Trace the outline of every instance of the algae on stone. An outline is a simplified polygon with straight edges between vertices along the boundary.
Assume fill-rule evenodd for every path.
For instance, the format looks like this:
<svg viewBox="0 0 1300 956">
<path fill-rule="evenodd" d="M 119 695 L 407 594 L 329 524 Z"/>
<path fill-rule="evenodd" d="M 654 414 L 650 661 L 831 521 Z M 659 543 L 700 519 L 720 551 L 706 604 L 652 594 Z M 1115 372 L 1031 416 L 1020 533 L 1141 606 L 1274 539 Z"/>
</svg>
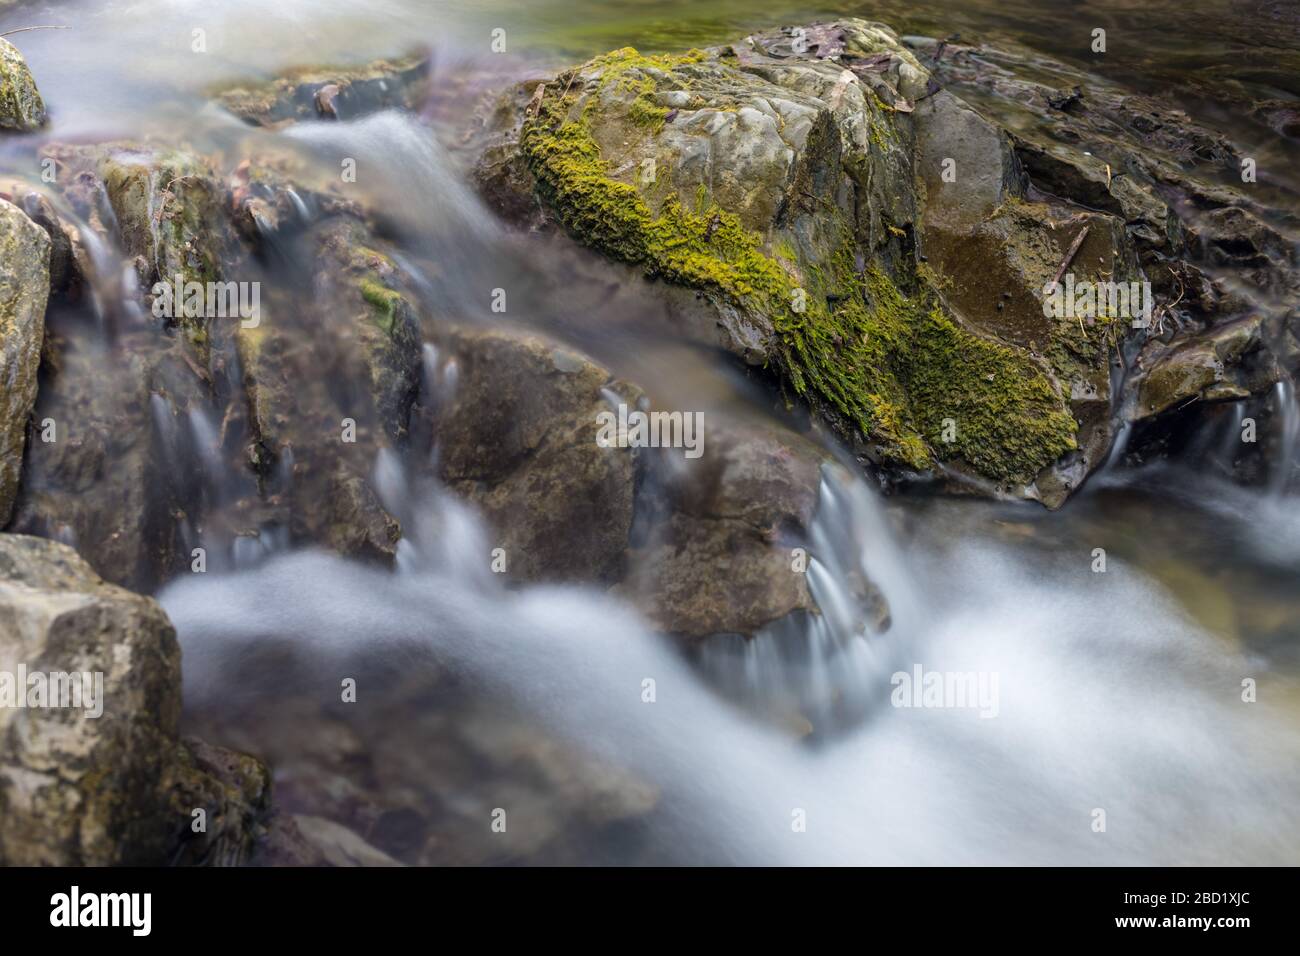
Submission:
<svg viewBox="0 0 1300 956">
<path fill-rule="evenodd" d="M 49 289 L 49 260 L 51 243 L 47 234 L 14 205 L 0 199 L 0 387 L 0 528 L 8 524 L 19 485 L 29 419 L 37 397 L 37 376 L 44 333 L 44 318 Z"/>
<path fill-rule="evenodd" d="M 44 124 L 46 116 L 44 103 L 28 65 L 16 47 L 8 40 L 0 36 L 0 130 L 7 129 L 22 132 L 35 130 Z"/>
<path fill-rule="evenodd" d="M 1075 445 L 1073 420 L 1047 366 L 992 338 L 975 333 L 948 314 L 937 290 L 916 267 L 906 231 L 880 209 L 870 210 L 865 224 L 850 197 L 875 170 L 897 161 L 891 151 L 911 135 L 876 91 L 857 88 L 851 120 L 812 95 L 844 100 L 843 67 L 809 61 L 792 80 L 793 64 L 741 70 L 717 52 L 648 57 L 626 48 L 597 59 L 539 88 L 529 107 L 518 143 L 543 201 L 576 239 L 616 260 L 641 267 L 648 276 L 702 291 L 713 301 L 724 327 L 723 344 L 749 359 L 763 361 L 851 438 L 859 435 L 877 444 L 881 458 L 917 470 L 955 458 L 994 482 L 1024 484 Z M 775 148 L 755 147 L 740 159 L 768 172 L 774 197 L 757 195 L 723 171 L 697 175 L 675 129 L 690 123 L 714 127 L 750 122 Z M 943 435 L 946 418 L 957 421 L 955 438 Z M 637 154 L 652 158 L 652 176 L 635 159 Z"/>
</svg>

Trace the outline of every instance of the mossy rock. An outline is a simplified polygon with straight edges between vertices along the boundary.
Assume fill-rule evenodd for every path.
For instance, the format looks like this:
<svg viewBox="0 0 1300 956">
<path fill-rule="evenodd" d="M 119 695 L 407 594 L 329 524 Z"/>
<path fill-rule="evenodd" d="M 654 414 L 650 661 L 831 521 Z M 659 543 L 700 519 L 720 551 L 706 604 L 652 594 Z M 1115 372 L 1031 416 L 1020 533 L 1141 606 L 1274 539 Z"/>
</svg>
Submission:
<svg viewBox="0 0 1300 956">
<path fill-rule="evenodd" d="M 96 145 L 51 144 L 42 150 L 43 157 L 53 159 L 60 170 L 59 180 L 71 205 L 134 258 L 142 287 L 147 290 L 146 305 L 152 304 L 152 288 L 158 283 L 223 283 L 239 253 L 234 231 L 224 208 L 226 192 L 209 160 L 190 151 L 137 143 L 122 142 Z M 179 330 L 202 366 L 207 364 L 213 331 L 209 317 L 191 316 L 177 303 L 165 324 Z M 107 198 L 109 209 L 103 208 L 100 196 Z"/>
<path fill-rule="evenodd" d="M 0 382 L 5 383 L 0 393 L 0 528 L 8 524 L 19 485 L 29 419 L 37 397 L 38 370 L 44 333 L 45 312 L 49 291 L 49 273 L 50 241 L 47 234 L 14 205 L 0 200 Z"/>
<path fill-rule="evenodd" d="M 27 132 L 37 129 L 44 125 L 46 118 L 45 105 L 26 61 L 16 47 L 6 39 L 0 37 L 0 129 Z"/>
<path fill-rule="evenodd" d="M 648 56 L 626 48 L 595 59 L 538 87 L 525 109 L 516 146 L 532 174 L 538 198 L 574 238 L 616 260 L 641 267 L 648 277 L 699 292 L 697 326 L 739 357 L 775 370 L 791 394 L 808 402 L 865 456 L 897 473 L 937 470 L 964 475 L 999 493 L 1038 498 L 1033 481 L 1079 445 L 1068 389 L 1047 357 L 994 330 L 973 325 L 947 298 L 945 278 L 926 264 L 918 242 L 927 195 L 916 169 L 918 112 L 910 99 L 926 94 L 928 73 L 887 27 L 848 19 L 816 27 L 819 43 L 791 52 L 788 32 L 749 37 L 742 44 L 672 56 Z M 993 183 L 998 198 L 1015 195 L 1014 162 L 1007 161 L 1007 183 Z"/>
</svg>

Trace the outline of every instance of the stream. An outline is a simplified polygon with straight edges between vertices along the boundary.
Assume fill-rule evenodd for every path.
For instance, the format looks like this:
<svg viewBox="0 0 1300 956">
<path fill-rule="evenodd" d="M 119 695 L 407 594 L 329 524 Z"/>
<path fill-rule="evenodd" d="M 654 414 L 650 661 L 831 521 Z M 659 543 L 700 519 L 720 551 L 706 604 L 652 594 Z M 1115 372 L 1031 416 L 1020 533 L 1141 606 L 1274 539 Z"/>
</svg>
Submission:
<svg viewBox="0 0 1300 956">
<path fill-rule="evenodd" d="M 1274 455 L 1268 482 L 1234 484 L 1224 459 L 1240 427 L 1232 416 L 1169 462 L 1132 468 L 1121 449 L 1064 508 L 882 492 L 859 468 L 824 467 L 809 584 L 823 609 L 836 607 L 853 574 L 868 574 L 890 601 L 889 629 L 867 637 L 842 632 L 832 611 L 797 642 L 775 633 L 683 653 L 615 595 L 582 586 L 506 586 L 486 566 L 493 543 L 481 516 L 387 450 L 374 463 L 374 485 L 405 531 L 392 573 L 278 539 L 205 539 L 215 554 L 211 572 L 172 580 L 157 595 L 182 641 L 186 731 L 267 759 L 282 811 L 338 821 L 398 862 L 693 864 L 1291 864 L 1300 856 L 1300 826 L 1292 807 L 1300 778 L 1300 409 L 1289 383 L 1256 403 Z M 475 196 L 454 130 L 469 102 L 454 77 L 522 75 L 629 43 L 653 51 L 713 42 L 767 25 L 847 12 L 891 22 L 900 32 L 1000 36 L 1085 64 L 1089 14 L 1122 40 L 1177 16 L 1180 28 L 1101 72 L 1158 89 L 1173 76 L 1236 56 L 1258 90 L 1283 81 L 1233 17 L 1268 23 L 1273 4 L 1206 3 L 1185 20 L 1175 2 L 1081 4 L 1067 16 L 1051 1 L 946 2 L 531 2 L 197 2 L 32 4 L 0 15 L 0 28 L 40 21 L 74 28 L 25 35 L 23 46 L 62 139 L 159 134 L 235 157 L 272 137 L 327 173 L 353 156 L 367 201 L 383 210 L 431 309 L 466 322 L 490 323 L 489 290 L 511 288 L 511 319 L 556 337 L 674 403 L 722 420 L 771 415 L 759 389 L 722 356 L 683 343 L 657 301 L 565 241 L 512 235 Z M 362 60 L 409 47 L 416 40 L 433 48 L 437 94 L 423 122 L 395 113 L 273 132 L 252 129 L 203 103 L 208 84 L 312 61 Z M 105 315 L 123 323 L 120 253 L 92 248 L 101 265 L 92 304 L 49 321 L 103 360 L 105 389 L 114 381 Z M 154 411 L 178 460 L 199 460 L 205 502 L 234 501 L 248 478 L 204 455 L 219 424 L 197 412 L 179 429 L 165 406 Z M 1280 141 L 1196 82 L 1180 92 L 1184 109 L 1271 156 Z M 979 706 L 929 706 L 897 685 L 915 672 L 970 675 Z M 289 247 L 262 281 L 291 299 L 311 266 Z M 421 395 L 454 396 L 457 369 L 427 347 Z M 2 142 L 0 170 L 30 162 L 30 143 Z M 486 36 L 497 24 L 507 28 L 511 53 L 493 61 Z M 336 700 L 342 680 L 355 680 L 360 708 Z M 192 55 L 193 30 L 205 30 L 207 54 Z M 509 819 L 503 833 L 489 826 L 497 808 Z"/>
</svg>

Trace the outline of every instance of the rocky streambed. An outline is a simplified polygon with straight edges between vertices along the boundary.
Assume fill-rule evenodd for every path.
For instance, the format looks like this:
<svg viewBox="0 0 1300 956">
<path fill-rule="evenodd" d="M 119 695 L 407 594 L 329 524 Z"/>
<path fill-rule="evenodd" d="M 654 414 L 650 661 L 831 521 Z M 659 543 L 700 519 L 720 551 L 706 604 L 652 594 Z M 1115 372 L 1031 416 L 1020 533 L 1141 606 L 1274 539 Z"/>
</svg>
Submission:
<svg viewBox="0 0 1300 956">
<path fill-rule="evenodd" d="M 862 478 L 890 492 L 958 494 L 1061 508 L 1107 465 L 1149 466 L 1184 453 L 1201 435 L 1256 422 L 1259 439 L 1225 444 L 1224 468 L 1244 485 L 1285 487 L 1295 464 L 1291 381 L 1300 362 L 1295 197 L 1228 138 L 1167 104 L 1017 46 L 900 35 L 884 24 L 848 18 L 756 33 L 722 45 L 671 54 L 618 49 L 561 70 L 459 71 L 460 86 L 434 81 L 427 52 L 219 85 L 208 92 L 214 134 L 62 140 L 16 47 L 0 39 L 0 127 L 24 137 L 0 185 L 0 667 L 104 674 L 102 720 L 60 709 L 0 708 L 0 863 L 302 863 L 581 862 L 574 835 L 623 847 L 623 860 L 671 860 L 637 829 L 663 809 L 659 783 L 588 752 L 459 685 L 456 667 L 404 674 L 366 665 L 391 691 L 380 708 L 355 718 L 336 674 L 307 670 L 270 612 L 241 631 L 256 647 L 228 687 L 260 686 L 267 674 L 308 674 L 297 691 L 242 712 L 206 689 L 190 724 L 257 757 L 180 736 L 180 648 L 152 593 L 254 568 L 286 552 L 319 549 L 365 565 L 376 592 L 438 560 L 469 568 L 436 586 L 485 594 L 483 580 L 596 587 L 635 610 L 708 679 L 721 641 L 776 648 L 793 659 L 827 646 L 851 655 L 889 632 L 899 593 L 865 555 L 885 541 L 835 542 L 835 496 Z M 348 136 L 371 137 L 396 167 L 409 150 L 424 163 L 461 167 L 494 217 L 510 243 L 540 264 L 524 290 L 582 285 L 589 297 L 528 322 L 518 286 L 493 286 L 489 263 L 457 263 L 419 238 L 419 216 L 381 198 Z M 626 339 L 575 344 L 563 310 L 646 317 L 627 334 L 672 341 L 716 360 L 736 394 L 709 407 L 703 455 L 595 441 L 599 415 L 616 408 L 683 412 L 669 384 L 626 357 Z M 834 680 L 747 702 L 774 724 L 804 732 L 862 716 Z M 507 768 L 535 825 L 504 848 L 475 827 L 501 797 L 477 790 L 479 767 Z M 389 747 L 390 728 L 413 715 L 428 762 Z M 308 748 L 290 731 L 301 721 L 328 729 Z M 483 538 L 463 537 L 465 504 L 481 517 Z"/>
</svg>

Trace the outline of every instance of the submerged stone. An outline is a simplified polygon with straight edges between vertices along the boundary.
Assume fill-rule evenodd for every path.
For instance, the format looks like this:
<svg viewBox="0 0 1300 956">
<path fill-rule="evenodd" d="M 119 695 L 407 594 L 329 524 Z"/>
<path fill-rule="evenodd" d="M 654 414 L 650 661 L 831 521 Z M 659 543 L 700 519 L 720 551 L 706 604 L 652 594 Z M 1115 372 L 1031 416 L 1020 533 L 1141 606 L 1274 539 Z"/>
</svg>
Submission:
<svg viewBox="0 0 1300 956">
<path fill-rule="evenodd" d="M 274 128 L 309 119 L 349 120 L 384 109 L 417 109 L 427 94 L 430 60 L 424 53 L 414 53 L 402 57 L 381 60 L 355 67 L 311 67 L 292 70 L 262 82 L 233 84 L 214 91 L 215 98 L 224 108 L 251 125 Z"/>
</svg>

